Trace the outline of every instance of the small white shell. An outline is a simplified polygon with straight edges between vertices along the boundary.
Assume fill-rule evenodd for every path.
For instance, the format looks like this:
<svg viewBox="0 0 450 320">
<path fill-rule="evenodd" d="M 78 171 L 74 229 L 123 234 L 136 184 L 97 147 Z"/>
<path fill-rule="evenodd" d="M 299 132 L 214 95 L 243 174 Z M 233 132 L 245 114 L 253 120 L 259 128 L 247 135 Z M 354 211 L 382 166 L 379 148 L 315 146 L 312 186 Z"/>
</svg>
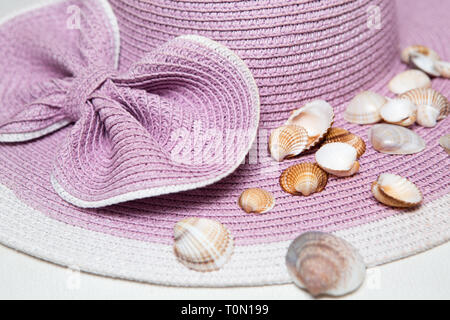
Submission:
<svg viewBox="0 0 450 320">
<path fill-rule="evenodd" d="M 385 173 L 380 175 L 376 181 L 372 185 L 372 193 L 376 199 L 384 204 L 394 207 L 401 207 L 403 208 L 416 206 L 422 201 L 423 197 L 419 189 L 409 180 L 398 175 L 387 173 Z"/>
<path fill-rule="evenodd" d="M 366 269 L 363 259 L 356 249 L 344 240 L 331 234 L 319 232 L 306 232 L 295 239 L 290 245 L 286 257 L 286 265 L 289 274 L 296 285 L 309 291 L 313 296 L 324 295 L 329 295 L 338 296 L 347 294 L 357 289 L 363 282 L 365 277 Z"/>
<path fill-rule="evenodd" d="M 325 171 L 331 174 L 341 177 L 345 177 L 350 176 L 356 173 L 359 169 L 359 162 L 355 160 L 357 159 L 357 150 L 352 146 L 346 143 L 338 142 L 333 143 L 329 143 L 324 145 L 316 152 L 315 157 L 317 164 Z"/>
<path fill-rule="evenodd" d="M 435 63 L 435 67 L 438 72 L 439 72 L 441 77 L 448 78 L 450 78 L 450 62 L 440 61 L 436 61 Z"/>
<path fill-rule="evenodd" d="M 304 150 L 307 145 L 308 141 L 308 132 L 302 127 L 297 126 L 293 125 L 286 125 L 272 131 L 269 141 L 269 148 L 272 158 L 279 162 L 284 160 L 286 158 L 296 156 L 300 154 Z"/>
<path fill-rule="evenodd" d="M 334 114 L 333 109 L 330 104 L 323 100 L 316 100 L 309 103 L 297 110 L 293 111 L 286 123 L 286 125 L 296 125 L 305 128 L 308 133 L 308 143 L 305 149 L 305 151 L 316 145 L 324 136 L 332 125 L 334 118 Z"/>
<path fill-rule="evenodd" d="M 423 72 L 419 70 L 408 70 L 396 75 L 389 83 L 388 86 L 390 91 L 396 94 L 401 94 L 410 90 L 420 88 L 427 88 L 431 87 L 431 81 L 428 75 Z"/>
<path fill-rule="evenodd" d="M 187 218 L 178 222 L 174 228 L 174 252 L 180 262 L 189 268 L 197 271 L 206 272 L 218 270 L 227 262 L 233 253 L 234 245 L 233 239 L 227 228 L 218 221 L 202 218 Z"/>
<path fill-rule="evenodd" d="M 380 152 L 388 154 L 412 154 L 421 152 L 425 149 L 426 145 L 424 140 L 412 130 L 400 126 L 388 124 L 378 124 L 369 129 L 369 139 L 374 149 Z"/>
<path fill-rule="evenodd" d="M 413 45 L 407 47 L 403 50 L 401 54 L 401 58 L 404 63 L 410 63 L 410 57 L 411 53 L 419 53 L 429 57 L 430 58 L 436 61 L 440 59 L 439 55 L 433 50 L 425 46 L 421 45 Z"/>
<path fill-rule="evenodd" d="M 439 77 L 441 75 L 440 74 L 436 68 L 435 62 L 437 61 L 427 56 L 417 52 L 414 52 L 410 54 L 410 63 L 413 67 L 418 69 L 430 75 L 435 77 Z"/>
<path fill-rule="evenodd" d="M 368 124 L 375 123 L 381 120 L 380 111 L 381 107 L 387 102 L 386 98 L 376 93 L 369 91 L 365 91 L 356 95 L 349 103 L 344 113 L 344 119 L 350 123 L 363 124 Z"/>
<path fill-rule="evenodd" d="M 439 141 L 440 144 L 443 149 L 450 155 L 450 134 L 448 134 L 446 135 L 441 137 Z"/>
<path fill-rule="evenodd" d="M 265 213 L 269 211 L 273 208 L 275 204 L 275 200 L 272 194 L 265 190 L 258 188 L 251 188 L 244 191 L 241 195 L 239 199 L 239 205 L 245 212 L 250 213 L 256 213 L 260 214 Z"/>
<path fill-rule="evenodd" d="M 380 114 L 384 121 L 389 123 L 396 124 L 403 126 L 407 126 L 411 125 L 416 121 L 417 113 L 417 108 L 415 104 L 409 100 L 405 99 L 391 99 L 380 109 Z"/>
</svg>

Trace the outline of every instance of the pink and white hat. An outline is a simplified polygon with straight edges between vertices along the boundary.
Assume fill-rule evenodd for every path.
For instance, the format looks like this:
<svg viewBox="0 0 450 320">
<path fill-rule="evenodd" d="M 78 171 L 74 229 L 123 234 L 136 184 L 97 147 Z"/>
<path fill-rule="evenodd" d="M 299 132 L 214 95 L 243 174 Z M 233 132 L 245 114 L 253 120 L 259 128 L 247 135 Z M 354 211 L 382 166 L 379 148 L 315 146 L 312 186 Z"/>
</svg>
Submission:
<svg viewBox="0 0 450 320">
<path fill-rule="evenodd" d="M 408 68 L 400 60 L 399 48 L 420 43 L 434 49 L 444 59 L 450 60 L 448 1 L 364 0 L 305 1 L 269 0 L 255 1 L 67 0 L 32 10 L 2 21 L 0 31 L 0 242 L 34 256 L 63 265 L 77 265 L 82 270 L 103 275 L 170 285 L 208 286 L 255 285 L 291 282 L 283 261 L 289 243 L 304 231 L 317 230 L 333 233 L 347 240 L 360 251 L 367 266 L 373 266 L 411 255 L 448 241 L 450 234 L 448 211 L 450 200 L 449 157 L 437 141 L 448 131 L 449 119 L 442 120 L 433 128 L 411 126 L 426 142 L 427 148 L 421 153 L 401 156 L 382 154 L 369 147 L 361 159 L 359 173 L 351 178 L 330 178 L 324 191 L 307 197 L 289 195 L 278 185 L 281 172 L 294 164 L 315 159 L 313 152 L 279 163 L 272 160 L 266 146 L 270 131 L 284 123 L 290 112 L 315 99 L 327 100 L 334 108 L 334 126 L 345 128 L 362 137 L 369 146 L 367 133 L 370 126 L 361 126 L 345 122 L 343 113 L 348 101 L 361 90 L 371 90 L 390 97 L 386 84 L 398 73 Z M 219 271 L 200 273 L 188 269 L 178 262 L 173 252 L 173 226 L 185 217 L 202 217 L 219 221 L 229 229 L 235 241 L 235 251 L 230 261 Z M 422 191 L 424 199 L 420 207 L 407 210 L 392 209 L 376 201 L 370 190 L 371 183 L 384 172 L 397 173 L 414 182 Z M 264 189 L 275 195 L 276 207 L 262 215 L 248 215 L 236 203 L 243 190 L 255 187 Z M 433 88 L 446 96 L 450 94 L 450 80 L 437 78 L 432 81 Z"/>
</svg>

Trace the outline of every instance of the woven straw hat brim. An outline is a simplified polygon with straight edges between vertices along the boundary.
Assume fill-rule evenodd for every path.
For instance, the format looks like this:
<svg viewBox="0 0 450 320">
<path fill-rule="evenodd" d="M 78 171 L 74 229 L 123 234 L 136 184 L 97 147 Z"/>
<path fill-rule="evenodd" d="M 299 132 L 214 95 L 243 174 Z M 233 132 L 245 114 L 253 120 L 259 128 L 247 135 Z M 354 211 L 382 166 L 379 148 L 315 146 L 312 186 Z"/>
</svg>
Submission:
<svg viewBox="0 0 450 320">
<path fill-rule="evenodd" d="M 66 266 L 76 266 L 85 271 L 109 276 L 169 285 L 192 286 L 225 286 L 274 284 L 290 282 L 284 263 L 284 257 L 290 241 L 306 230 L 321 230 L 335 233 L 352 243 L 362 254 L 368 266 L 373 266 L 411 255 L 450 240 L 448 213 L 450 201 L 449 157 L 438 143 L 439 138 L 448 131 L 450 120 L 445 118 L 434 128 L 411 127 L 427 142 L 427 150 L 418 154 L 398 157 L 379 153 L 369 147 L 360 160 L 361 170 L 355 177 L 343 179 L 332 178 L 323 192 L 307 198 L 293 196 L 283 192 L 277 181 L 283 169 L 302 161 L 313 161 L 313 153 L 276 165 L 267 154 L 267 131 L 261 130 L 256 148 L 251 151 L 246 163 L 230 176 L 211 186 L 192 191 L 146 199 L 94 210 L 83 210 L 67 204 L 54 193 L 49 182 L 52 163 L 47 150 L 56 150 L 68 130 L 63 130 L 26 146 L 0 146 L 0 222 L 0 242 L 35 256 Z M 320 77 L 333 69 L 333 65 L 325 72 L 311 63 L 307 72 L 316 72 L 308 84 L 294 83 L 295 75 L 304 70 L 296 70 L 292 63 L 293 55 L 279 51 L 286 60 L 274 60 L 273 68 L 281 61 L 294 67 L 291 73 L 281 68 L 278 76 L 270 78 L 271 68 L 261 68 L 228 40 L 222 42 L 235 50 L 248 63 L 260 87 L 262 106 L 262 128 L 271 129 L 282 123 L 293 108 L 317 97 L 325 98 L 333 105 L 336 115 L 335 126 L 345 128 L 362 137 L 368 146 L 367 132 L 371 126 L 352 125 L 342 119 L 342 110 L 357 91 L 368 89 L 390 96 L 386 84 L 396 74 L 407 68 L 400 61 L 397 47 L 382 48 L 381 43 L 391 44 L 397 35 L 387 29 L 374 44 L 354 49 L 359 55 L 348 57 L 328 52 L 330 60 L 338 59 L 337 68 L 348 64 L 350 68 L 334 78 L 324 79 Z M 174 223 L 187 216 L 200 216 L 219 220 L 229 228 L 236 240 L 236 250 L 229 263 L 218 272 L 198 273 L 188 270 L 174 258 L 172 246 L 172 231 Z M 445 59 L 450 60 L 448 24 L 443 8 L 450 6 L 446 1 L 434 1 L 426 6 L 423 2 L 397 1 L 398 24 L 401 47 L 419 42 L 434 49 Z M 142 51 L 165 41 L 171 34 L 160 35 L 166 28 L 145 32 L 125 23 L 137 10 L 140 16 L 146 16 L 145 10 L 136 7 L 137 1 L 110 0 L 119 21 L 122 43 L 120 62 L 123 68 L 137 58 Z M 370 193 L 370 185 L 383 171 L 400 174 L 417 184 L 424 194 L 424 204 L 413 210 L 391 209 L 377 202 Z M 235 204 L 241 192 L 249 187 L 260 187 L 272 192 L 277 200 L 273 210 L 261 216 L 248 215 Z M 284 1 L 271 1 L 239 15 L 242 19 L 255 10 L 266 10 L 268 15 L 283 15 Z M 174 18 L 168 0 L 151 2 L 161 7 L 158 17 L 167 23 Z M 248 32 L 247 39 L 237 39 L 261 49 L 256 55 L 264 55 L 264 48 L 272 46 L 266 42 Z M 450 92 L 450 80 L 433 79 L 433 88 L 448 96 Z M 390 1 L 376 1 L 388 21 L 392 17 Z M 208 16 L 205 3 L 192 3 L 192 9 Z M 342 16 L 359 26 L 363 18 L 353 17 L 344 11 Z M 272 92 L 278 84 L 284 84 L 287 95 Z M 369 1 L 353 1 L 351 5 L 365 9 Z M 338 10 L 342 1 L 330 1 L 329 9 Z M 232 16 L 233 8 L 223 8 L 224 20 Z M 319 53 L 310 56 L 312 60 L 327 59 Z M 353 38 L 360 32 L 367 32 L 365 25 L 354 31 Z M 353 35 L 343 32 L 342 40 L 351 39 Z M 324 30 L 334 25 L 331 18 L 330 25 L 323 25 Z M 318 9 L 310 2 L 312 14 Z M 304 94 L 298 95 L 302 85 Z M 141 24 L 148 29 L 144 19 Z M 275 106 L 278 112 L 271 112 Z M 271 6 L 278 8 L 270 11 Z"/>
</svg>

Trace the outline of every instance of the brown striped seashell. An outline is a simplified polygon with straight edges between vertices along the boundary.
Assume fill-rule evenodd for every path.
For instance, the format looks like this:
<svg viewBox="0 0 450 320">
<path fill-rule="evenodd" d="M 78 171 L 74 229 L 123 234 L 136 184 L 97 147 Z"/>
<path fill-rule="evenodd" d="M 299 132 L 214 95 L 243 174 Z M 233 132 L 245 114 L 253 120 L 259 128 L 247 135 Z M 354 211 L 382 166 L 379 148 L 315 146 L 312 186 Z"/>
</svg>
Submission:
<svg viewBox="0 0 450 320">
<path fill-rule="evenodd" d="M 193 270 L 203 272 L 216 271 L 229 261 L 234 249 L 234 244 L 232 236 L 226 227 L 219 222 L 214 220 L 202 218 L 195 218 L 191 217 L 180 221 L 174 226 L 174 252 L 179 261 L 184 265 Z"/>
<path fill-rule="evenodd" d="M 415 132 L 407 128 L 396 125 L 388 124 L 377 124 L 370 129 L 368 134 L 370 143 L 371 143 L 374 149 L 382 153 L 399 155 L 404 154 L 411 154 L 418 153 L 424 150 L 426 146 L 425 141 Z"/>
<path fill-rule="evenodd" d="M 302 127 L 294 125 L 286 125 L 272 131 L 269 140 L 269 149 L 272 157 L 277 161 L 282 161 L 286 158 L 293 157 L 298 155 L 304 150 L 308 143 L 308 132 Z"/>
<path fill-rule="evenodd" d="M 439 141 L 440 146 L 450 155 L 450 134 L 449 134 L 442 136 Z"/>
<path fill-rule="evenodd" d="M 296 125 L 305 128 L 308 133 L 308 143 L 305 150 L 307 150 L 319 143 L 325 135 L 330 127 L 331 127 L 334 120 L 334 114 L 333 109 L 330 104 L 323 100 L 316 100 L 309 103 L 297 110 L 293 111 L 286 123 L 286 125 Z"/>
<path fill-rule="evenodd" d="M 356 161 L 357 157 L 357 152 L 356 148 L 346 143 L 336 142 L 332 142 L 324 145 L 316 152 L 315 157 L 317 164 L 324 170 L 329 173 L 339 177 L 346 177 L 354 175 L 358 171 L 360 166 L 358 161 Z"/>
<path fill-rule="evenodd" d="M 423 72 L 419 70 L 408 70 L 398 74 L 389 82 L 388 87 L 390 91 L 396 94 L 401 94 L 410 90 L 420 88 L 431 88 L 431 80 L 428 75 Z"/>
<path fill-rule="evenodd" d="M 377 200 L 389 206 L 405 208 L 417 206 L 422 200 L 422 194 L 415 184 L 410 181 L 409 180 L 398 175 L 387 173 L 385 173 L 380 175 L 376 181 L 372 183 L 371 189 L 374 196 Z"/>
<path fill-rule="evenodd" d="M 419 53 L 428 57 L 434 60 L 440 60 L 440 58 L 438 54 L 433 50 L 425 46 L 421 45 L 414 45 L 406 47 L 401 54 L 401 58 L 404 63 L 409 64 L 410 62 L 410 57 L 411 53 Z"/>
<path fill-rule="evenodd" d="M 435 126 L 438 120 L 444 119 L 447 115 L 449 111 L 449 103 L 446 97 L 440 93 L 433 89 L 430 88 L 426 89 L 417 89 L 411 90 L 402 94 L 399 98 L 403 99 L 407 99 L 413 102 L 417 107 L 417 123 L 423 126 L 427 127 L 431 127 Z"/>
<path fill-rule="evenodd" d="M 362 257 L 354 247 L 344 240 L 331 234 L 320 232 L 306 232 L 299 236 L 290 245 L 286 257 L 286 264 L 288 272 L 295 284 L 301 288 L 305 288 L 312 296 L 324 295 L 341 296 L 349 293 L 357 289 L 363 283 L 366 272 L 366 267 Z"/>
<path fill-rule="evenodd" d="M 417 52 L 412 52 L 410 55 L 410 64 L 412 67 L 422 71 L 427 74 L 434 77 L 438 77 L 441 75 L 440 74 L 436 67 L 436 60 L 430 57 Z"/>
<path fill-rule="evenodd" d="M 260 214 L 265 213 L 269 211 L 273 208 L 275 204 L 275 200 L 272 194 L 265 190 L 258 188 L 251 188 L 244 191 L 239 198 L 239 205 L 245 212 L 250 213 L 256 213 Z"/>
<path fill-rule="evenodd" d="M 328 179 L 328 174 L 316 164 L 312 163 L 300 163 L 286 169 L 282 174 L 280 178 L 280 185 L 284 191 L 294 195 L 302 194 L 304 196 L 308 196 L 314 193 L 322 191 L 326 186 Z"/>
<path fill-rule="evenodd" d="M 380 109 L 380 114 L 383 120 L 387 122 L 392 124 L 396 124 L 402 126 L 409 126 L 415 123 L 417 116 L 417 107 L 414 103 L 409 100 L 405 99 L 391 99 Z"/>
<path fill-rule="evenodd" d="M 343 116 L 346 121 L 351 123 L 362 124 L 370 124 L 378 122 L 381 120 L 380 111 L 381 107 L 387 102 L 386 98 L 376 93 L 369 91 L 365 91 L 356 95 L 349 103 L 345 111 Z"/>
<path fill-rule="evenodd" d="M 366 149 L 366 144 L 362 138 L 342 128 L 332 127 L 328 132 L 323 143 L 324 144 L 338 142 L 346 143 L 354 147 L 357 151 L 357 158 L 359 158 L 365 153 Z"/>
<path fill-rule="evenodd" d="M 440 61 L 436 61 L 435 63 L 435 67 L 438 72 L 439 72 L 440 76 L 446 78 L 450 78 L 450 62 Z"/>
</svg>

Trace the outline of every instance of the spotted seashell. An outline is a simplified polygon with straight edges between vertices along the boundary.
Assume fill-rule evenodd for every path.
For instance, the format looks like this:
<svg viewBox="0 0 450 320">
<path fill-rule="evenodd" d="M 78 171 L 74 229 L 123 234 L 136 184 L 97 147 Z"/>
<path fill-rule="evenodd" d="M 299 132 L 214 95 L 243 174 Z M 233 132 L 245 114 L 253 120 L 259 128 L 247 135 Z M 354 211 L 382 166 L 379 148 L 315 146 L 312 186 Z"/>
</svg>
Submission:
<svg viewBox="0 0 450 320">
<path fill-rule="evenodd" d="M 346 121 L 351 123 L 362 124 L 370 124 L 378 122 L 381 120 L 380 111 L 381 107 L 387 102 L 386 98 L 376 93 L 369 91 L 365 91 L 356 95 L 349 103 L 345 111 L 343 116 Z"/>
<path fill-rule="evenodd" d="M 363 282 L 365 277 L 366 269 L 363 259 L 356 249 L 344 240 L 331 234 L 319 232 L 308 232 L 299 236 L 290 244 L 286 258 L 286 263 L 289 274 L 296 285 L 305 289 L 314 296 L 323 295 L 329 295 L 338 296 L 347 294 L 357 289 Z"/>
<path fill-rule="evenodd" d="M 308 196 L 314 193 L 322 191 L 326 186 L 328 179 L 328 174 L 316 164 L 310 163 L 300 163 L 286 169 L 282 174 L 280 178 L 280 185 L 284 191 L 294 195 L 301 195 Z"/>
<path fill-rule="evenodd" d="M 410 63 L 411 53 L 419 53 L 428 57 L 435 61 L 440 59 L 439 55 L 433 50 L 425 46 L 421 45 L 414 45 L 406 47 L 401 54 L 401 58 L 404 63 L 408 64 Z"/>
<path fill-rule="evenodd" d="M 227 228 L 218 221 L 202 218 L 195 218 L 191 217 L 180 221 L 174 226 L 174 252 L 179 261 L 187 267 L 196 271 L 205 272 L 214 271 L 220 269 L 230 258 L 234 249 L 234 243 L 231 235 Z"/>
<path fill-rule="evenodd" d="M 431 80 L 428 75 L 423 72 L 419 70 L 407 70 L 397 75 L 389 82 L 388 87 L 390 91 L 396 94 L 401 94 L 410 90 L 420 88 L 431 88 Z"/>
<path fill-rule="evenodd" d="M 360 137 L 342 128 L 332 127 L 328 132 L 323 143 L 324 144 L 338 142 L 346 143 L 354 147 L 357 151 L 357 158 L 360 158 L 364 154 L 366 150 L 366 146 L 364 140 Z"/>
<path fill-rule="evenodd" d="M 443 149 L 450 155 L 450 134 L 448 134 L 446 135 L 441 137 L 439 141 L 440 144 Z"/>
<path fill-rule="evenodd" d="M 415 132 L 407 128 L 396 125 L 388 124 L 378 124 L 369 129 L 369 139 L 374 149 L 382 153 L 391 154 L 411 154 L 418 153 L 424 150 L 426 146 L 425 141 Z"/>
<path fill-rule="evenodd" d="M 377 200 L 389 206 L 396 207 L 413 207 L 421 203 L 422 199 L 422 194 L 415 184 L 407 179 L 397 175 L 388 173 L 385 173 L 380 175 L 376 181 L 372 183 L 372 187 L 371 189 L 374 196 Z"/>
<path fill-rule="evenodd" d="M 245 212 L 250 213 L 256 213 L 260 214 L 265 213 L 269 211 L 273 208 L 275 204 L 275 200 L 272 194 L 265 190 L 258 188 L 252 188 L 244 191 L 239 198 L 239 205 Z"/>
<path fill-rule="evenodd" d="M 440 61 L 436 61 L 435 63 L 435 67 L 438 72 L 439 72 L 440 76 L 446 78 L 450 78 L 450 62 Z"/>
<path fill-rule="evenodd" d="M 293 157 L 298 155 L 304 150 L 308 143 L 308 132 L 302 127 L 294 125 L 286 125 L 272 131 L 269 141 L 269 149 L 272 157 L 277 161 L 282 161 L 286 158 Z"/>
<path fill-rule="evenodd" d="M 360 166 L 358 161 L 356 161 L 357 157 L 357 152 L 356 148 L 346 143 L 336 142 L 332 142 L 324 145 L 316 152 L 315 157 L 317 163 L 322 169 L 331 174 L 341 177 L 345 177 L 353 175 L 358 171 Z"/>
<path fill-rule="evenodd" d="M 426 73 L 431 76 L 435 77 L 439 77 L 441 75 L 440 74 L 436 67 L 436 60 L 427 56 L 417 52 L 414 52 L 410 54 L 410 64 L 411 66 L 420 70 Z"/>
<path fill-rule="evenodd" d="M 414 103 L 409 100 L 405 99 L 390 99 L 381 109 L 380 114 L 384 121 L 386 122 L 403 126 L 409 126 L 415 123 L 417 116 L 417 107 Z"/>
<path fill-rule="evenodd" d="M 308 132 L 308 143 L 305 149 L 306 151 L 319 143 L 332 125 L 334 118 L 334 114 L 333 109 L 330 104 L 322 100 L 316 100 L 309 103 L 297 110 L 293 111 L 286 123 L 286 125 L 294 125 L 302 127 Z"/>
</svg>

